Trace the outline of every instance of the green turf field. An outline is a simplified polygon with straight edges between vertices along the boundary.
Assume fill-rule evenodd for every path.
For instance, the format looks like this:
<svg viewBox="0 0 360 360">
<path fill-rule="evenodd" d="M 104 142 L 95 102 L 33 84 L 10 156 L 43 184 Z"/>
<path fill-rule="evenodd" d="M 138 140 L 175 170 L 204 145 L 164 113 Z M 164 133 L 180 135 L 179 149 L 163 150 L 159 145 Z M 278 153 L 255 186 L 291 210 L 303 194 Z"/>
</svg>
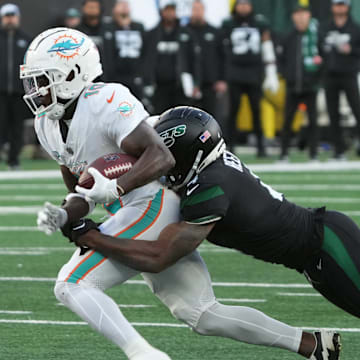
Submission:
<svg viewBox="0 0 360 360">
<path fill-rule="evenodd" d="M 59 204 L 64 194 L 60 180 L 42 179 L 38 180 L 0 180 L 0 360 L 40 360 L 57 359 L 98 360 L 102 358 L 109 360 L 125 359 L 124 355 L 115 347 L 82 323 L 78 317 L 59 304 L 53 294 L 53 281 L 60 267 L 72 254 L 72 246 L 59 234 L 49 237 L 35 230 L 36 209 L 46 200 Z M 260 310 L 271 316 L 295 326 L 310 328 L 319 327 L 342 328 L 343 350 L 342 360 L 354 360 L 360 357 L 360 321 L 338 309 L 316 294 L 307 284 L 303 276 L 279 266 L 264 263 L 232 251 L 220 249 L 206 243 L 200 250 L 209 267 L 217 297 L 227 304 L 250 306 Z M 301 359 L 296 355 L 285 351 L 242 344 L 230 340 L 202 337 L 181 326 L 177 327 L 169 325 L 181 325 L 142 283 L 131 283 L 107 291 L 122 308 L 125 315 L 150 342 L 164 350 L 175 360 L 226 360 L 252 360 L 265 359 L 270 360 Z M 360 170 L 351 172 L 307 173 L 260 173 L 262 180 L 301 205 L 314 207 L 327 204 L 329 209 L 341 210 L 348 214 L 360 225 Z M 148 307 L 123 307 L 126 305 L 144 305 Z M 101 209 L 96 214 L 97 219 L 101 217 Z"/>
</svg>

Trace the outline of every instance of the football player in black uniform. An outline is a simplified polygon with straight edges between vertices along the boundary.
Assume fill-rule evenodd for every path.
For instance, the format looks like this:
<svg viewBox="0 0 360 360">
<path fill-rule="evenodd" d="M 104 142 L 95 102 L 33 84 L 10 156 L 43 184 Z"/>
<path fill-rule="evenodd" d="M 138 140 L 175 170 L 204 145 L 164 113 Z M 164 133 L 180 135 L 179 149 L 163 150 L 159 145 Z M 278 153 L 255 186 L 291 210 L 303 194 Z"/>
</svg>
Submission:
<svg viewBox="0 0 360 360">
<path fill-rule="evenodd" d="M 128 87 L 133 94 L 139 99 L 143 99 L 143 84 L 144 72 L 145 54 L 146 50 L 145 45 L 145 30 L 142 24 L 132 20 L 131 15 L 129 0 L 122 0 L 116 2 L 113 8 L 113 44 L 111 82 L 118 82 Z"/>
<path fill-rule="evenodd" d="M 332 0 L 332 20 L 322 28 L 320 39 L 321 48 L 323 52 L 325 76 L 324 86 L 328 111 L 329 115 L 334 148 L 334 159 L 345 159 L 345 153 L 346 147 L 340 124 L 341 117 L 339 110 L 340 93 L 344 92 L 357 123 L 357 140 L 360 140 L 360 92 L 357 77 L 360 70 L 360 26 L 352 19 L 351 12 L 351 0 Z M 360 156 L 360 142 L 357 149 L 358 156 Z"/>
<path fill-rule="evenodd" d="M 276 67 L 276 60 L 270 30 L 266 20 L 262 15 L 255 15 L 253 11 L 251 0 L 237 0 L 234 6 L 232 17 L 223 23 L 220 36 L 224 53 L 224 65 L 220 74 L 220 78 L 227 82 L 229 88 L 230 104 L 230 114 L 227 125 L 225 129 L 225 133 L 228 145 L 231 151 L 236 144 L 236 121 L 239 105 L 240 98 L 242 94 L 247 94 L 250 102 L 253 118 L 253 124 L 254 132 L 257 138 L 257 152 L 258 156 L 265 156 L 265 150 L 263 140 L 263 134 L 260 119 L 260 102 L 263 95 L 262 91 L 262 87 L 272 92 L 276 93 L 279 86 Z"/>
<path fill-rule="evenodd" d="M 76 231 L 70 229 L 66 232 L 77 245 L 89 247 L 140 271 L 149 272 L 160 272 L 197 248 L 204 239 L 220 246 L 236 249 L 265 261 L 280 264 L 304 273 L 315 289 L 334 304 L 355 316 L 360 317 L 360 261 L 357 255 L 360 251 L 360 230 L 352 220 L 343 214 L 335 211 L 326 211 L 325 208 L 307 209 L 290 202 L 280 193 L 265 184 L 232 153 L 225 151 L 225 145 L 219 125 L 211 115 L 199 109 L 188 107 L 177 107 L 162 114 L 155 128 L 171 151 L 176 160 L 176 165 L 167 176 L 169 185 L 180 194 L 183 219 L 180 223 L 172 224 L 165 228 L 156 241 L 150 241 L 118 239 L 97 232 L 95 224 L 88 220 Z M 340 350 L 339 333 L 316 332 L 313 343 L 301 343 L 299 353 L 313 360 L 338 359 Z"/>
</svg>

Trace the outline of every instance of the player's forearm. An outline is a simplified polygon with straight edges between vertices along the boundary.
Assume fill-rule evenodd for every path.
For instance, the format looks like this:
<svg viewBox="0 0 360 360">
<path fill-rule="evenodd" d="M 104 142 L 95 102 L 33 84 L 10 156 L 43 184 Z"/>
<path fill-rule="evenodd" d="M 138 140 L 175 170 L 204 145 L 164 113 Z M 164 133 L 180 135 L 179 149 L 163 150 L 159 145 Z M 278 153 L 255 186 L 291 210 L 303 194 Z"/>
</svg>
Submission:
<svg viewBox="0 0 360 360">
<path fill-rule="evenodd" d="M 78 220 L 84 217 L 88 214 L 90 209 L 89 206 L 88 202 L 86 200 L 79 197 L 76 197 L 72 198 L 63 205 L 62 208 L 67 212 L 68 218 L 67 222 L 73 222 Z"/>
<path fill-rule="evenodd" d="M 165 148 L 156 144 L 153 145 L 146 148 L 146 149 L 139 159 L 130 171 L 119 178 L 117 182 L 125 191 L 127 193 L 134 189 L 144 185 L 152 181 L 159 179 L 161 176 L 166 175 L 169 170 L 175 165 L 175 161 L 171 153 Z"/>
<path fill-rule="evenodd" d="M 163 270 L 165 266 L 165 257 L 161 255 L 161 253 L 154 242 L 148 241 L 125 239 L 119 239 L 105 235 L 96 231 L 90 231 L 84 235 L 80 239 L 82 247 L 85 245 L 107 257 L 114 259 L 136 270 L 143 272 L 157 273 Z"/>
</svg>

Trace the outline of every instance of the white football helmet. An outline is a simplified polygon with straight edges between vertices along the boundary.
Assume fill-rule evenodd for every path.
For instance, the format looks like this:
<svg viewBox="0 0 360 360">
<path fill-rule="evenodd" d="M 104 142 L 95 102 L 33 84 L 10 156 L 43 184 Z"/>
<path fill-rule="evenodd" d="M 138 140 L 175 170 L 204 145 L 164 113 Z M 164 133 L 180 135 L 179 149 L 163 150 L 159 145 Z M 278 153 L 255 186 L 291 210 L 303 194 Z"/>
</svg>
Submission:
<svg viewBox="0 0 360 360">
<path fill-rule="evenodd" d="M 24 64 L 20 66 L 20 77 L 23 81 L 25 91 L 24 100 L 27 104 L 35 116 L 37 116 L 45 112 L 49 119 L 56 120 L 61 119 L 65 112 L 66 108 L 70 106 L 77 98 L 85 87 L 103 73 L 98 50 L 94 43 L 88 36 L 77 30 L 66 28 L 52 28 L 42 33 L 35 38 L 30 45 L 24 57 Z"/>
</svg>

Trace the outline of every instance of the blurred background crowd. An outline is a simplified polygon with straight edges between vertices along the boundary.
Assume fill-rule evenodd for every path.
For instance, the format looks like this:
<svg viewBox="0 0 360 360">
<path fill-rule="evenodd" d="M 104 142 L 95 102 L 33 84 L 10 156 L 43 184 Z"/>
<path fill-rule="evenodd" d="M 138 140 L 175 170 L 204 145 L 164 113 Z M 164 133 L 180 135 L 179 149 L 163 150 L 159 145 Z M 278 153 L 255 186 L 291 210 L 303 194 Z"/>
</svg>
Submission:
<svg viewBox="0 0 360 360">
<path fill-rule="evenodd" d="M 356 0 L 196 0 L 97 0 L 70 1 L 20 0 L 9 3 L 0 0 L 1 29 L 0 34 L 0 159 L 6 162 L 10 169 L 18 169 L 20 165 L 19 156 L 24 142 L 33 142 L 33 158 L 43 157 L 39 146 L 24 129 L 32 120 L 22 100 L 23 90 L 18 70 L 31 39 L 46 28 L 60 26 L 75 28 L 89 35 L 100 49 L 104 73 L 100 81 L 121 83 L 130 88 L 134 95 L 141 99 L 151 114 L 158 114 L 170 107 L 184 104 L 197 106 L 213 114 L 221 123 L 229 148 L 234 151 L 245 145 L 253 147 L 257 157 L 273 157 L 282 162 L 288 162 L 289 150 L 295 146 L 302 150 L 308 149 L 309 161 L 318 161 L 319 149 L 329 150 L 331 160 L 346 161 L 349 151 L 360 158 L 360 97 L 359 92 L 360 48 L 360 1 Z"/>
</svg>

